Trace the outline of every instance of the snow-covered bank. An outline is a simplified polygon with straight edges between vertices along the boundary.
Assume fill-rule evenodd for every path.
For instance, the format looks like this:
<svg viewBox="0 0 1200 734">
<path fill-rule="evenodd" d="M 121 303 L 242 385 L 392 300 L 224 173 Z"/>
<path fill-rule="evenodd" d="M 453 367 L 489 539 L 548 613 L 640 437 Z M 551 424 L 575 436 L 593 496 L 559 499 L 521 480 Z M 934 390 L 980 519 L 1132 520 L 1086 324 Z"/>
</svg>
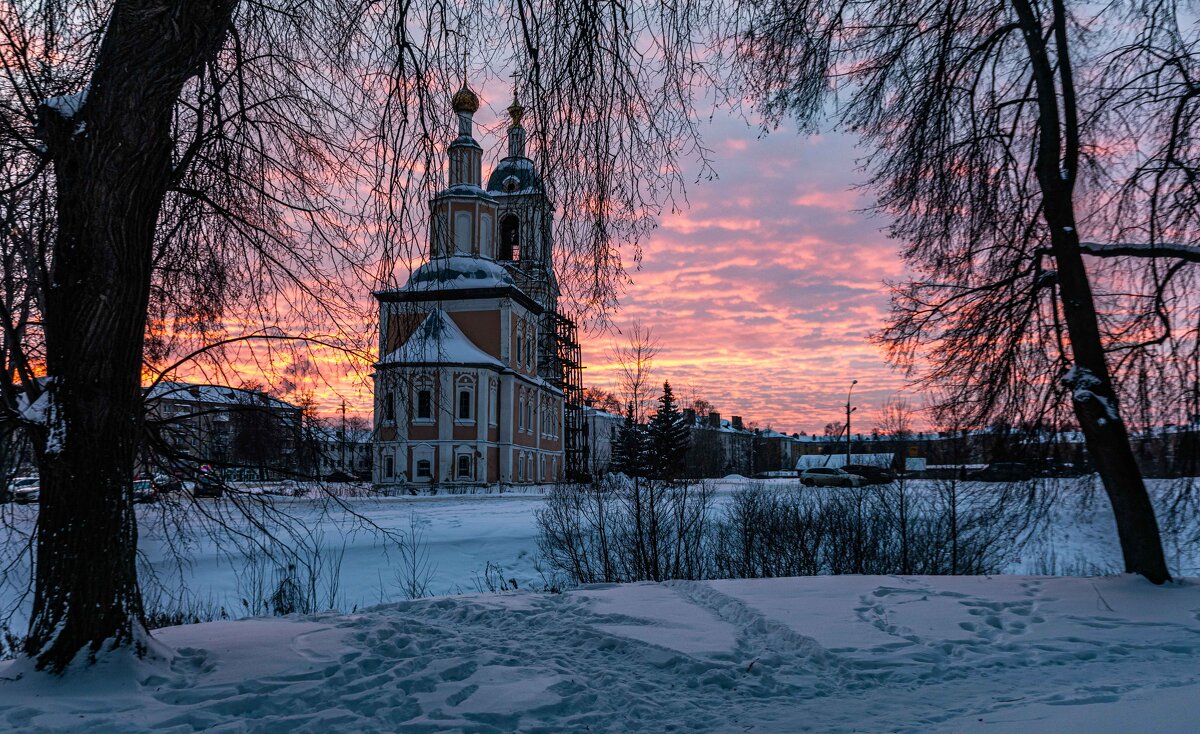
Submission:
<svg viewBox="0 0 1200 734">
<path fill-rule="evenodd" d="M 558 595 L 527 593 L 446 598 L 386 605 L 354 614 L 220 622 L 159 630 L 156 637 L 175 651 L 169 662 L 148 662 L 62 683 L 31 674 L 0 684 L 0 728 L 34 731 L 170 731 L 327 732 L 459 731 L 1060 732 L 1193 732 L 1200 717 L 1200 587 L 1190 582 L 1157 588 L 1137 578 L 953 577 L 839 577 L 740 581 L 686 582 L 586 588 Z M 16 666 L 4 662 L 0 676 L 12 677 Z"/>
</svg>

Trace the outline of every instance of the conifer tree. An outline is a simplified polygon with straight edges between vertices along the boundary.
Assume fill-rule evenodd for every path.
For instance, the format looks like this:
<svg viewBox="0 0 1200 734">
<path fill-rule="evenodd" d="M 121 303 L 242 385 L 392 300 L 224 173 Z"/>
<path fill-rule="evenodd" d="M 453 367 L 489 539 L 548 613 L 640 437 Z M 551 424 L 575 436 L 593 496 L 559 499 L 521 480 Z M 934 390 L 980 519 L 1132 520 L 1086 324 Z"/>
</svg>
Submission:
<svg viewBox="0 0 1200 734">
<path fill-rule="evenodd" d="M 646 429 L 646 436 L 648 447 L 648 476 L 658 479 L 673 480 L 682 476 L 687 451 L 690 444 L 690 430 L 684 421 L 682 413 L 676 403 L 669 381 L 664 383 L 662 396 L 658 400 L 658 406 Z"/>
<path fill-rule="evenodd" d="M 632 401 L 628 405 L 624 422 L 618 430 L 613 442 L 612 455 L 610 464 L 612 472 L 623 473 L 630 477 L 646 477 L 647 463 L 647 439 L 644 428 L 637 424 L 635 417 L 635 407 Z"/>
</svg>

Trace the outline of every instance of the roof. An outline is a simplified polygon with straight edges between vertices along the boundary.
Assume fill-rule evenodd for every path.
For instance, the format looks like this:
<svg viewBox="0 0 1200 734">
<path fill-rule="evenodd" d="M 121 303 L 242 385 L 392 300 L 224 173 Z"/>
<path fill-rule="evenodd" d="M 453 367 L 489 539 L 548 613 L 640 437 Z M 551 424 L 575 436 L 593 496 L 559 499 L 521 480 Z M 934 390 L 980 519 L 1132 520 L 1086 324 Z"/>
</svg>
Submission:
<svg viewBox="0 0 1200 734">
<path fill-rule="evenodd" d="M 894 453 L 852 453 L 850 457 L 851 461 L 847 462 L 845 453 L 835 453 L 826 455 L 803 455 L 798 458 L 795 468 L 799 470 L 811 467 L 823 467 L 840 468 L 848 464 L 856 464 L 886 468 L 891 466 L 895 455 Z"/>
<path fill-rule="evenodd" d="M 383 357 L 378 364 L 465 364 L 493 366 L 499 369 L 504 369 L 503 363 L 474 344 L 459 328 L 452 318 L 443 309 L 433 309 L 401 347 Z"/>
<path fill-rule="evenodd" d="M 432 259 L 414 271 L 405 285 L 399 290 L 409 292 L 418 291 L 472 289 L 504 287 L 517 287 L 508 270 L 494 261 L 485 258 L 466 256 L 452 256 Z"/>
<path fill-rule="evenodd" d="M 156 384 L 146 390 L 145 395 L 146 400 L 162 399 L 198 403 L 244 406 L 257 405 L 282 409 L 299 410 L 299 407 L 271 396 L 263 391 L 216 385 L 164 381 Z"/>
<path fill-rule="evenodd" d="M 487 191 L 503 194 L 520 194 L 541 193 L 544 189 L 542 181 L 530 159 L 523 157 L 506 157 L 499 162 L 488 177 Z"/>
</svg>

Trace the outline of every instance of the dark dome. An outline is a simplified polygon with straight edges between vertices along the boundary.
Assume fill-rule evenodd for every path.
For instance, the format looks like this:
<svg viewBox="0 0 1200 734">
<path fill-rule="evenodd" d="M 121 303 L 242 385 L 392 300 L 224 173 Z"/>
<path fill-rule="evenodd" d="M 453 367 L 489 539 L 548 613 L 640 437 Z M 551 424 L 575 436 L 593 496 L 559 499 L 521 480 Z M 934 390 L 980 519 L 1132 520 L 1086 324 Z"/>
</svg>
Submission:
<svg viewBox="0 0 1200 734">
<path fill-rule="evenodd" d="M 491 173 L 489 177 L 486 189 L 490 192 L 503 193 L 510 193 L 527 190 L 543 191 L 542 182 L 535 169 L 531 160 L 524 158 L 509 158 L 503 159 Z"/>
</svg>

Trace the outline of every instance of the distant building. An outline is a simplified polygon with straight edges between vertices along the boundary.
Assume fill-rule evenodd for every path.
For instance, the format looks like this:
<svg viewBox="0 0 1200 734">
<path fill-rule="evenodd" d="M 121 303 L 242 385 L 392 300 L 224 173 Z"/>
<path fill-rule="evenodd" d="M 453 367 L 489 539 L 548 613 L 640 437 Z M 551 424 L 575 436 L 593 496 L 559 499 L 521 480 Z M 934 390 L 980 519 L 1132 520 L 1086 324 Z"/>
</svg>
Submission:
<svg viewBox="0 0 1200 734">
<path fill-rule="evenodd" d="M 588 474 L 593 477 L 602 476 L 609 472 L 612 458 L 612 448 L 615 436 L 624 422 L 624 417 L 598 408 L 585 407 L 583 411 L 584 417 L 586 451 Z"/>
<path fill-rule="evenodd" d="M 370 480 L 372 465 L 372 433 L 369 429 L 337 428 L 326 426 L 318 426 L 312 429 L 306 440 L 311 440 L 314 445 L 316 460 L 316 476 L 325 479 L 345 480 L 349 479 Z"/>
<path fill-rule="evenodd" d="M 148 464 L 158 464 L 165 457 L 168 464 L 209 464 L 221 469 L 226 478 L 238 480 L 265 480 L 304 472 L 300 443 L 303 417 L 301 408 L 273 397 L 261 390 L 178 382 L 160 382 L 147 390 L 145 396 L 147 424 L 155 441 L 146 447 Z"/>
</svg>

